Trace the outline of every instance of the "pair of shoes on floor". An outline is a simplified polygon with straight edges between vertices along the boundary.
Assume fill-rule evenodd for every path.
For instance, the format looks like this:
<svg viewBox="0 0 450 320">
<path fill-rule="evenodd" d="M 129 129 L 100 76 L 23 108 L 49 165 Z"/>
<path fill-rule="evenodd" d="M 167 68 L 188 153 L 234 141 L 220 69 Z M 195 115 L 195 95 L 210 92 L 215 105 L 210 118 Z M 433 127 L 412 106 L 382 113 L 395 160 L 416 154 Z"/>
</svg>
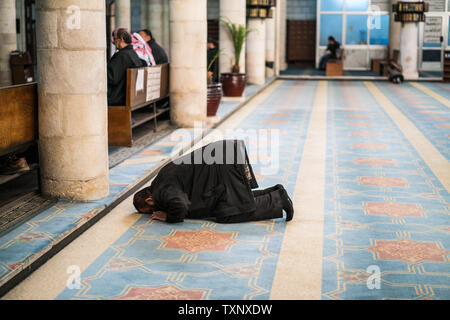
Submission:
<svg viewBox="0 0 450 320">
<path fill-rule="evenodd" d="M 0 175 L 10 175 L 21 172 L 30 170 L 29 166 L 25 158 L 24 157 L 20 158 L 15 157 L 17 156 L 13 156 L 8 159 L 8 160 L 5 165 L 5 166 L 0 168 Z"/>
<path fill-rule="evenodd" d="M 280 184 L 278 184 L 275 186 L 279 189 L 282 201 L 283 210 L 286 212 L 286 221 L 291 221 L 293 217 L 294 213 L 293 203 L 287 192 L 284 187 Z"/>
</svg>

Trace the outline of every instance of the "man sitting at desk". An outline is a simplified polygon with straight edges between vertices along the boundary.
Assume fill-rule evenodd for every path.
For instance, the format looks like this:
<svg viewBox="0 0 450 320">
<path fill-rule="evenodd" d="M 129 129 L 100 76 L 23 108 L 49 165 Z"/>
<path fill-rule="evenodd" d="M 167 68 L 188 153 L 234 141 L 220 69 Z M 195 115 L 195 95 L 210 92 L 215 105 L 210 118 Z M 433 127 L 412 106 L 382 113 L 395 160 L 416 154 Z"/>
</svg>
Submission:
<svg viewBox="0 0 450 320">
<path fill-rule="evenodd" d="M 112 57 L 107 67 L 108 87 L 108 105 L 113 106 L 123 106 L 126 102 L 126 91 L 127 69 L 130 68 L 146 67 L 144 61 L 140 59 L 133 49 L 131 34 L 125 29 L 119 29 L 114 35 L 114 44 L 118 50 Z"/>
</svg>

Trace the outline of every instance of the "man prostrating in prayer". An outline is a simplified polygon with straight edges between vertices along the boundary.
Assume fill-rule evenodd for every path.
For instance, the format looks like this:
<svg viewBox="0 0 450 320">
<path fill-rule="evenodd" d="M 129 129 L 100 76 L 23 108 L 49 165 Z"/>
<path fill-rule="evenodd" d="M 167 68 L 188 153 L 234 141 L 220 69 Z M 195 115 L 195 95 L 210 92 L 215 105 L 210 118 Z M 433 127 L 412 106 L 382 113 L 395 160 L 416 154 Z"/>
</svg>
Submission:
<svg viewBox="0 0 450 320">
<path fill-rule="evenodd" d="M 283 217 L 283 209 L 286 213 L 286 221 L 290 221 L 293 217 L 294 212 L 292 202 L 283 186 L 279 184 L 263 190 L 252 190 L 258 187 L 247 153 L 244 142 L 240 140 L 223 140 L 211 143 L 188 154 L 174 160 L 163 167 L 153 181 L 150 186 L 139 191 L 134 196 L 134 205 L 139 212 L 152 214 L 152 219 L 163 221 L 170 223 L 181 222 L 185 219 L 198 219 L 215 218 L 217 223 L 233 223 L 271 219 Z"/>
</svg>

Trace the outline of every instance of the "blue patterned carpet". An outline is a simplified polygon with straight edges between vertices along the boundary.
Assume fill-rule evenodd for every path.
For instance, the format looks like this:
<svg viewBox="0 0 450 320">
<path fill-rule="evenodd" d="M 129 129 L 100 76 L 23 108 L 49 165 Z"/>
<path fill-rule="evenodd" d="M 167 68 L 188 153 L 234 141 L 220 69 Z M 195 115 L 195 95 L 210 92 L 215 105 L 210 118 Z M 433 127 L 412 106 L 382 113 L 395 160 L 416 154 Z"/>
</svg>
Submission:
<svg viewBox="0 0 450 320">
<path fill-rule="evenodd" d="M 187 132 L 191 139 L 198 138 L 202 133 L 197 130 L 190 130 L 178 129 L 171 134 L 158 139 L 148 147 L 139 146 L 131 149 L 128 160 L 110 169 L 109 181 L 110 185 L 110 192 L 107 198 L 86 203 L 80 203 L 61 200 L 51 207 L 7 232 L 3 233 L 0 239 L 0 286 L 6 282 L 42 255 L 47 252 L 59 241 L 88 221 L 100 211 L 112 203 L 132 185 L 158 165 L 163 160 L 178 152 L 182 147 L 180 135 Z M 222 118 L 234 111 L 238 107 L 240 102 L 222 102 L 217 117 Z M 245 99 L 255 95 L 262 86 L 254 85 L 248 85 L 244 93 Z M 273 78 L 267 78 L 265 82 L 270 82 Z M 112 152 L 118 148 L 111 148 Z"/>
<path fill-rule="evenodd" d="M 329 95 L 332 101 L 329 105 L 328 118 L 328 136 L 324 257 L 322 290 L 324 299 L 446 299 L 450 298 L 450 270 L 448 262 L 450 251 L 448 193 L 436 178 L 393 122 L 377 103 L 362 82 L 344 83 L 330 82 Z M 405 113 L 443 154 L 448 150 L 447 146 L 436 142 L 435 138 L 448 134 L 450 130 L 443 130 L 435 135 L 426 130 L 434 124 L 415 111 L 415 104 L 406 100 L 399 92 L 408 92 L 407 96 L 413 99 L 422 99 L 424 104 L 433 105 L 444 113 L 444 107 L 429 97 L 425 97 L 408 84 L 400 87 L 381 82 L 376 84 L 400 110 Z M 373 270 L 381 271 L 380 289 L 368 290 L 367 281 Z"/>
<path fill-rule="evenodd" d="M 436 148 L 445 156 L 447 160 L 450 160 L 450 144 L 449 133 L 450 113 L 448 107 L 444 105 L 435 99 L 408 83 L 400 86 L 390 83 L 378 83 L 377 86 L 402 113 L 407 116 Z M 450 85 L 447 85 L 447 92 L 441 83 L 433 85 L 426 83 L 422 84 L 444 97 L 450 98 L 450 93 L 449 89 Z"/>
<path fill-rule="evenodd" d="M 242 224 L 223 225 L 210 221 L 187 220 L 183 224 L 172 225 L 153 221 L 145 215 L 131 228 L 82 274 L 82 288 L 78 290 L 64 290 L 57 299 L 134 299 L 142 297 L 162 299 L 169 298 L 204 299 L 268 299 L 286 224 L 284 219 Z M 317 82 L 288 82 L 258 106 L 257 111 L 242 121 L 237 127 L 249 133 L 247 143 L 250 157 L 261 188 L 283 183 L 288 191 L 292 193 L 295 186 L 296 176 L 301 157 L 305 135 Z M 279 159 L 286 163 L 275 173 L 263 175 L 262 171 L 271 171 L 265 156 L 270 155 L 271 149 L 265 155 L 253 153 L 254 145 L 261 143 L 261 136 L 251 134 L 263 126 L 267 131 L 269 137 L 279 135 L 280 147 Z"/>
</svg>

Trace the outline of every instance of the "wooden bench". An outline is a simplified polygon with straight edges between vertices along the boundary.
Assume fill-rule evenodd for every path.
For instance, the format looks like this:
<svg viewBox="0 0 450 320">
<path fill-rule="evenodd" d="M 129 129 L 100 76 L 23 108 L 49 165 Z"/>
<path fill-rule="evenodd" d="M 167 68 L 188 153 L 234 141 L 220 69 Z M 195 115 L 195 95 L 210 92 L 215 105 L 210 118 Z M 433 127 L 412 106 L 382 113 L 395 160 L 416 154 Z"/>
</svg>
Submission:
<svg viewBox="0 0 450 320">
<path fill-rule="evenodd" d="M 36 83 L 12 86 L 0 88 L 0 158 L 5 158 L 10 155 L 22 153 L 31 147 L 35 147 L 38 151 L 38 110 L 37 87 Z M 8 175 L 0 175 L 0 185 L 4 184 L 19 177 L 19 176 L 30 171 L 26 171 Z M 31 170 L 39 170 L 39 163 L 28 163 Z M 33 154 L 33 158 L 38 159 L 38 154 Z"/>
<path fill-rule="evenodd" d="M 154 130 L 157 131 L 157 117 L 162 114 L 169 111 L 169 105 L 157 111 L 156 103 L 169 97 L 169 64 L 164 64 L 151 67 L 128 69 L 127 73 L 126 106 L 108 106 L 108 132 L 109 146 L 124 146 L 131 147 L 133 143 L 133 129 L 143 124 L 153 120 L 154 124 Z"/>
<path fill-rule="evenodd" d="M 387 47 L 387 53 L 386 58 L 378 59 L 371 59 L 371 71 L 380 74 L 381 66 L 381 64 L 388 61 L 390 56 L 390 49 L 391 48 Z"/>
<path fill-rule="evenodd" d="M 374 72 L 379 74 L 383 76 L 385 69 L 384 67 L 386 66 L 391 58 L 390 55 L 390 50 L 388 46 L 387 51 L 387 57 L 384 59 L 371 59 L 371 70 Z M 399 52 L 399 50 L 393 50 L 393 54 L 392 59 L 393 59 L 397 62 L 398 62 Z"/>
<path fill-rule="evenodd" d="M 371 71 L 379 74 L 381 69 L 381 64 L 386 61 L 388 60 L 386 59 L 372 59 L 371 62 Z"/>
<path fill-rule="evenodd" d="M 336 59 L 329 59 L 326 65 L 326 76 L 341 76 L 343 75 L 344 55 L 344 49 L 342 49 L 341 48 L 339 57 Z"/>
<path fill-rule="evenodd" d="M 38 141 L 38 120 L 37 116 L 38 112 L 37 95 L 37 83 L 32 83 L 25 85 L 20 85 L 0 88 L 0 156 L 2 156 L 19 151 Z"/>
</svg>

